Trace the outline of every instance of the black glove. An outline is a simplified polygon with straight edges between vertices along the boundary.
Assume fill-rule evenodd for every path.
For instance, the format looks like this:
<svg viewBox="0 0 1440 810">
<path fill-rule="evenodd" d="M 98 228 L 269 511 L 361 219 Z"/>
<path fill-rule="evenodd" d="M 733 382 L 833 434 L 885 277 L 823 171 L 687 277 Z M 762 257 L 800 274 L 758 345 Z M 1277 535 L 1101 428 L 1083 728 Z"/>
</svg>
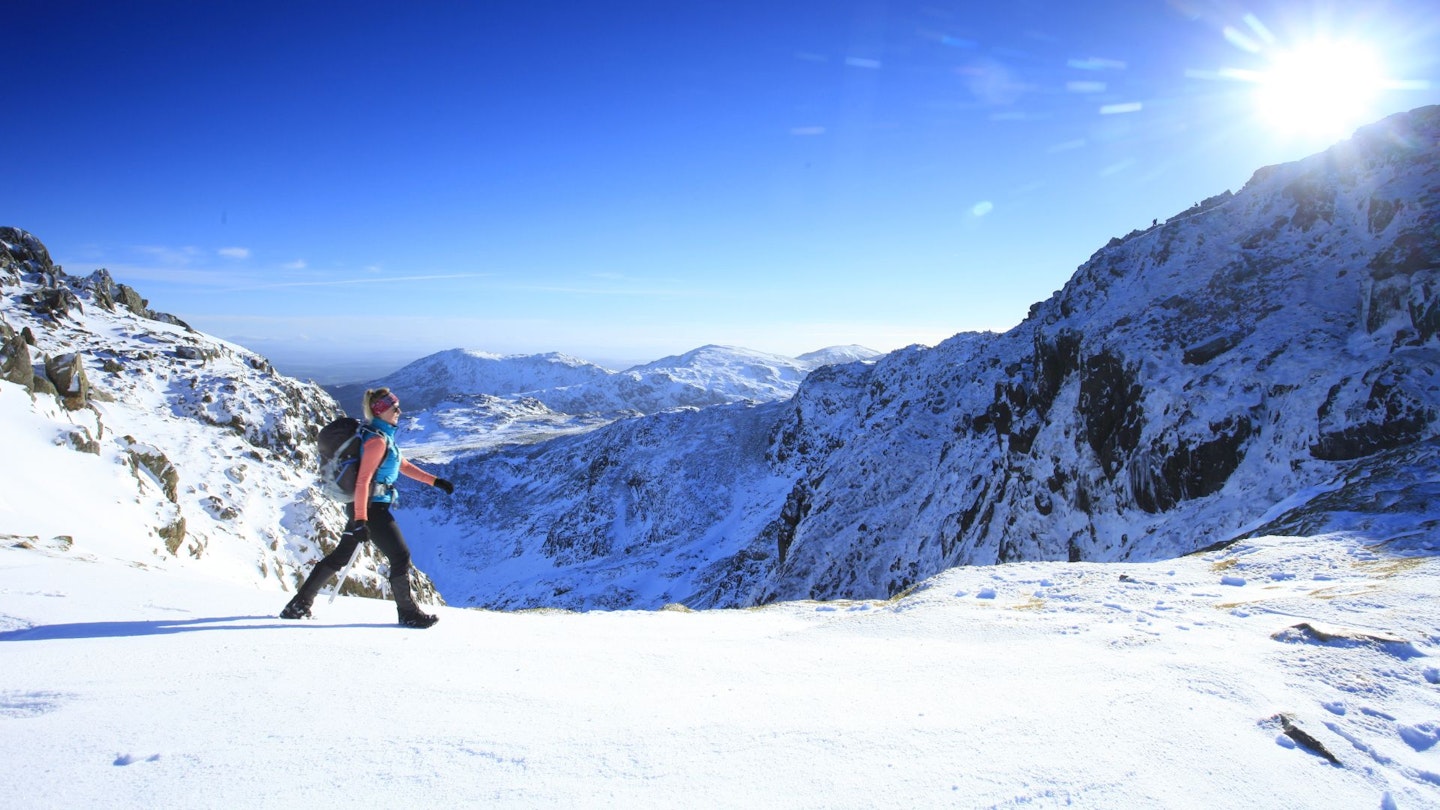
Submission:
<svg viewBox="0 0 1440 810">
<path fill-rule="evenodd" d="M 368 521 L 356 519 L 351 521 L 344 534 L 352 537 L 359 543 L 366 543 L 369 539 Z"/>
<path fill-rule="evenodd" d="M 443 478 L 436 477 L 434 481 L 433 486 L 442 490 L 448 495 L 453 494 L 454 486 L 451 482 Z"/>
</svg>

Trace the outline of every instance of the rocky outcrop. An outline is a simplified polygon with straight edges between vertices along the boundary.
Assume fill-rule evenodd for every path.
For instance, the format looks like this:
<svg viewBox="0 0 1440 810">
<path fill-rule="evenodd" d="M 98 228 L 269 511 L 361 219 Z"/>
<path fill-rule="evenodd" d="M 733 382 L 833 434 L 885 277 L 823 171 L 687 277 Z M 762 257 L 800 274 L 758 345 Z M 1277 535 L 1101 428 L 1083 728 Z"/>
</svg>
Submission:
<svg viewBox="0 0 1440 810">
<path fill-rule="evenodd" d="M 17 284 L 25 277 L 39 278 L 54 272 L 55 267 L 45 246 L 33 235 L 17 228 L 0 226 L 0 282 L 12 285 Z"/>
<path fill-rule="evenodd" d="M 313 492 L 316 433 L 339 409 L 318 387 L 279 376 L 264 358 L 189 329 L 180 320 L 151 310 L 146 299 L 102 270 L 77 279 L 51 263 L 48 252 L 36 237 L 13 228 L 0 228 L 0 378 L 31 390 L 33 415 L 54 446 L 95 456 L 107 472 L 113 464 L 127 465 L 134 475 L 134 490 L 118 493 L 134 522 L 106 535 L 107 554 L 126 555 L 140 567 L 222 566 L 227 577 L 245 576 L 247 558 L 254 583 L 292 590 L 318 558 L 326 541 L 332 550 L 345 520 L 341 507 Z M 382 555 L 370 551 L 359 556 L 346 591 L 384 596 L 389 589 Z M 77 517 L 76 553 L 96 543 L 94 521 Z M 430 580 L 416 571 L 413 588 L 422 602 L 440 600 Z"/>
<path fill-rule="evenodd" d="M 0 378 L 24 386 L 33 392 L 35 372 L 29 346 L 23 334 L 15 332 L 6 322 L 0 320 Z"/>
</svg>

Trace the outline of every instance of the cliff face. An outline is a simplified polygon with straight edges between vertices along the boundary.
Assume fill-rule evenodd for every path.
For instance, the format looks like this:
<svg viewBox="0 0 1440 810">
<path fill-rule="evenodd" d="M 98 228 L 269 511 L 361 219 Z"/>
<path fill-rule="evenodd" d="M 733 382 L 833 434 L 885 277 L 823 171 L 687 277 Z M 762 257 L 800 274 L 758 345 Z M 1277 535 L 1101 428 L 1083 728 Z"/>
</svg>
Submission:
<svg viewBox="0 0 1440 810">
<path fill-rule="evenodd" d="M 1426 108 L 1373 125 L 1323 154 L 1261 171 L 1237 194 L 1223 193 L 1156 226 L 1113 241 L 1082 265 L 1069 283 L 1007 334 L 959 335 L 934 348 L 899 351 L 875 363 L 831 367 L 812 374 L 789 403 L 753 408 L 723 408 L 617 425 L 588 436 L 453 463 L 449 475 L 473 484 L 451 513 L 434 501 L 425 529 L 437 549 L 432 568 L 452 601 L 502 605 L 746 605 L 780 599 L 888 596 L 948 567 L 1026 559 L 1129 560 L 1175 556 L 1261 528 L 1300 525 L 1319 532 L 1336 523 L 1317 498 L 1324 491 L 1332 503 L 1370 502 L 1389 458 L 1413 467 L 1437 432 L 1440 409 L 1440 108 Z M 1411 499 L 1416 531 L 1430 531 L 1425 499 Z M 555 498 L 556 490 L 584 485 L 586 496 Z"/>
</svg>

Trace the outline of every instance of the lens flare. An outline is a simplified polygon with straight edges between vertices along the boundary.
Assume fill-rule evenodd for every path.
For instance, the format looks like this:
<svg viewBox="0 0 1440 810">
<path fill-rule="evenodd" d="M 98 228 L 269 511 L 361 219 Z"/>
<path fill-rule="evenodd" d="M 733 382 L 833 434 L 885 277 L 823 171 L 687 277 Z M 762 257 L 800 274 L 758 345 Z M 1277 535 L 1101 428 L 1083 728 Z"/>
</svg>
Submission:
<svg viewBox="0 0 1440 810">
<path fill-rule="evenodd" d="M 1373 117 L 1372 106 L 1385 83 L 1382 65 L 1372 50 L 1358 43 L 1318 41 L 1275 55 L 1269 69 L 1256 77 L 1259 83 L 1255 99 L 1260 116 L 1272 130 L 1283 134 L 1333 138 L 1349 135 L 1357 127 Z"/>
</svg>

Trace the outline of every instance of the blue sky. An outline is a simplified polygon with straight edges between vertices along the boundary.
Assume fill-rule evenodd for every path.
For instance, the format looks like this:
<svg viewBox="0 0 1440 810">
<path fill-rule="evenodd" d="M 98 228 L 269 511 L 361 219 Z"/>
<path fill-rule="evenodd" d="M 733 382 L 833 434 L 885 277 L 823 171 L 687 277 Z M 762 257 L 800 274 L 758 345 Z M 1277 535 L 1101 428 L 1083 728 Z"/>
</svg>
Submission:
<svg viewBox="0 0 1440 810">
<path fill-rule="evenodd" d="M 619 366 L 718 342 L 791 355 L 846 342 L 886 351 L 972 329 L 1009 329 L 1107 241 L 1245 182 L 1257 167 L 1302 158 L 1382 115 L 1440 102 L 1440 11 L 1419 3 L 1171 2 L 692 0 L 584 2 L 94 2 L 11 0 L 6 9 L 7 122 L 0 132 L 6 166 L 0 221 L 33 231 L 71 274 L 106 267 L 165 311 L 272 356 L 282 368 L 328 357 L 392 362 L 455 346 L 505 353 L 560 351 Z M 1330 78 L 1315 100 L 1274 120 L 1255 100 L 1284 55 L 1320 40 L 1365 45 L 1380 59 L 1373 96 L 1328 131 L 1300 126 L 1317 106 L 1333 110 L 1352 68 Z"/>
</svg>

